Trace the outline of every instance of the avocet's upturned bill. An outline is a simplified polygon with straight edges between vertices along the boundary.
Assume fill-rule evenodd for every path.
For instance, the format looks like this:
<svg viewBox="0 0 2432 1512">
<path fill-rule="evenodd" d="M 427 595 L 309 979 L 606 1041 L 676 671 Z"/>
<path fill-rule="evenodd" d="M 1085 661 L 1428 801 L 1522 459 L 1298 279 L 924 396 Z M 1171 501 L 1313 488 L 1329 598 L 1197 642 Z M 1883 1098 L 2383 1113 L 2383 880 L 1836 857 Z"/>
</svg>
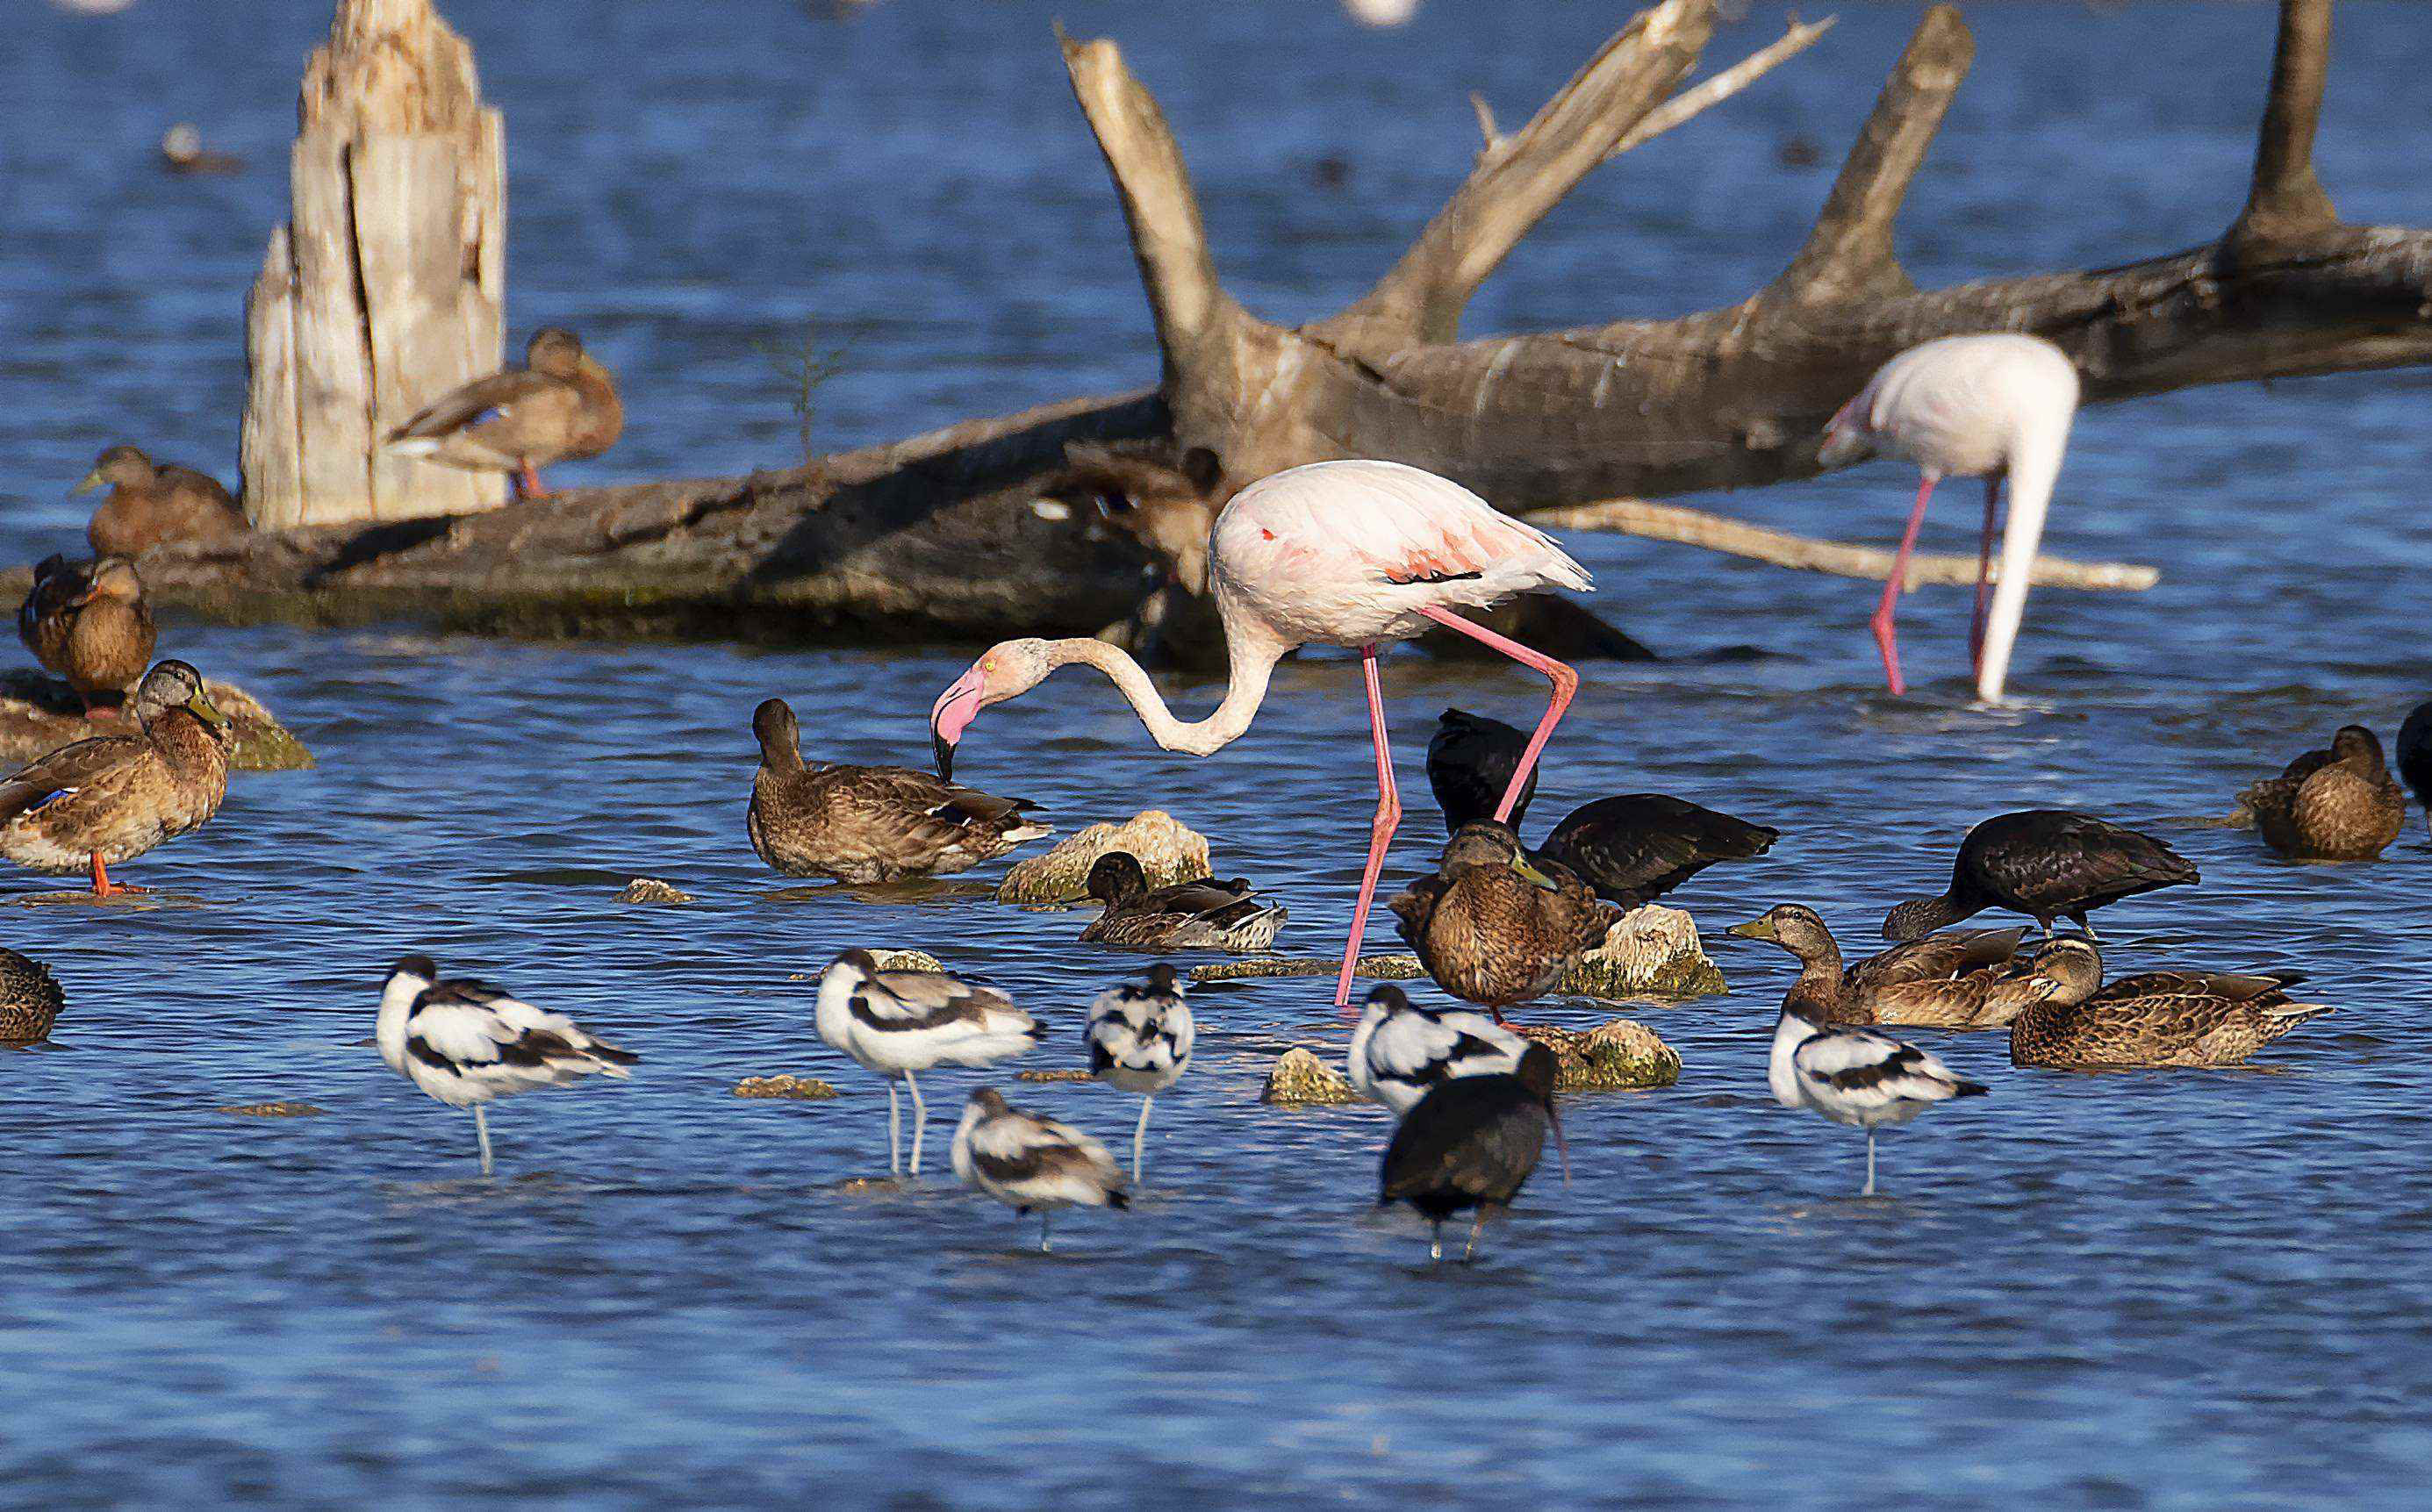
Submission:
<svg viewBox="0 0 2432 1512">
<path fill-rule="evenodd" d="M 593 1037 L 564 1015 L 542 1010 L 490 984 L 464 979 L 439 980 L 431 957 L 414 953 L 398 960 L 384 984 L 376 1025 L 376 1044 L 384 1062 L 428 1095 L 450 1107 L 473 1109 L 482 1174 L 491 1175 L 494 1167 L 483 1105 L 497 1099 L 600 1075 L 624 1080 L 641 1057 Z"/>
</svg>

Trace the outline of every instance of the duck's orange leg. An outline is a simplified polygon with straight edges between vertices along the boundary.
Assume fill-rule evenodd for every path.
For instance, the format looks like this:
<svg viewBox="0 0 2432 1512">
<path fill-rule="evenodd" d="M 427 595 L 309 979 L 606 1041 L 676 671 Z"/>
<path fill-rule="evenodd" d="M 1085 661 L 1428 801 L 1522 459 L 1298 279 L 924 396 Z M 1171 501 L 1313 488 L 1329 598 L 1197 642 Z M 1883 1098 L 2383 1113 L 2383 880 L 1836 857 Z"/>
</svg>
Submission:
<svg viewBox="0 0 2432 1512">
<path fill-rule="evenodd" d="M 520 462 L 515 477 L 515 490 L 517 497 L 525 499 L 547 496 L 548 491 L 543 487 L 533 464 L 527 459 Z"/>
<path fill-rule="evenodd" d="M 108 876 L 101 851 L 91 852 L 92 890 L 96 898 L 107 898 L 121 894 L 142 894 L 151 891 L 145 887 L 113 882 Z"/>
</svg>

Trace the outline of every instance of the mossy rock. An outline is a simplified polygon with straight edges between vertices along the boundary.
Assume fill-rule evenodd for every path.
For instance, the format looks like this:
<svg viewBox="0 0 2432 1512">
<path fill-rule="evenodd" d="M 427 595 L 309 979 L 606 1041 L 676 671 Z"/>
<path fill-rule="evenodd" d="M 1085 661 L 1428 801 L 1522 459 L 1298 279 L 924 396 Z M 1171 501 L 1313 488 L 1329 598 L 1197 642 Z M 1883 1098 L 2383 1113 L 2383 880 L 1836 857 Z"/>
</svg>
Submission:
<svg viewBox="0 0 2432 1512">
<path fill-rule="evenodd" d="M 1088 901 L 1085 880 L 1098 857 L 1114 850 L 1127 850 L 1140 862 L 1152 888 L 1211 876 L 1208 840 L 1162 811 L 1150 809 L 1119 825 L 1110 822 L 1091 825 L 1063 841 L 1045 855 L 1024 859 L 1008 868 L 997 889 L 997 901 L 1031 908 L 1065 907 Z"/>
<path fill-rule="evenodd" d="M 68 686 L 26 668 L 0 670 L 0 761 L 22 764 L 73 741 L 119 731 L 116 719 L 89 720 Z M 288 770 L 313 766 L 313 757 L 256 697 L 232 684 L 206 679 L 208 697 L 232 722 L 231 767 L 245 771 Z"/>
<path fill-rule="evenodd" d="M 882 949 L 871 951 L 881 971 L 944 973 L 945 967 L 936 956 L 918 949 Z"/>
<path fill-rule="evenodd" d="M 1654 903 L 1630 911 L 1610 928 L 1604 941 L 1575 963 L 1554 990 L 1559 994 L 1619 1000 L 1647 998 L 1679 1000 L 1727 993 L 1725 979 L 1702 949 L 1695 923 L 1686 912 Z"/>
<path fill-rule="evenodd" d="M 1333 976 L 1340 972 L 1341 958 L 1263 956 L 1203 964 L 1191 968 L 1189 975 L 1193 983 L 1220 982 L 1265 978 Z M 1416 980 L 1426 974 L 1414 954 L 1397 953 L 1360 956 L 1355 964 L 1354 977 L 1384 981 Z"/>
<path fill-rule="evenodd" d="M 1681 1068 L 1679 1053 L 1645 1026 L 1628 1019 L 1614 1019 L 1585 1033 L 1553 1026 L 1514 1026 L 1524 1036 L 1546 1046 L 1557 1056 L 1557 1091 L 1644 1089 L 1670 1086 L 1677 1082 Z"/>
<path fill-rule="evenodd" d="M 746 1099 L 828 1100 L 839 1096 L 835 1088 L 824 1081 L 787 1074 L 747 1077 L 733 1089 L 733 1095 Z"/>
<path fill-rule="evenodd" d="M 1275 1105 L 1299 1106 L 1349 1104 L 1362 1101 L 1341 1070 L 1306 1048 L 1294 1047 L 1277 1059 L 1260 1094 L 1260 1101 Z"/>
<path fill-rule="evenodd" d="M 1057 1069 L 1023 1069 L 1013 1073 L 1016 1081 L 1029 1083 L 1088 1083 L 1096 1079 L 1089 1070 L 1078 1068 L 1061 1068 Z"/>
<path fill-rule="evenodd" d="M 681 904 L 694 901 L 694 897 L 659 879 L 636 877 L 629 882 L 616 900 L 628 904 Z"/>
<path fill-rule="evenodd" d="M 327 1110 L 306 1102 L 292 1100 L 276 1100 L 257 1103 L 223 1106 L 216 1111 L 226 1115 L 270 1118 L 285 1118 L 324 1115 Z"/>
</svg>

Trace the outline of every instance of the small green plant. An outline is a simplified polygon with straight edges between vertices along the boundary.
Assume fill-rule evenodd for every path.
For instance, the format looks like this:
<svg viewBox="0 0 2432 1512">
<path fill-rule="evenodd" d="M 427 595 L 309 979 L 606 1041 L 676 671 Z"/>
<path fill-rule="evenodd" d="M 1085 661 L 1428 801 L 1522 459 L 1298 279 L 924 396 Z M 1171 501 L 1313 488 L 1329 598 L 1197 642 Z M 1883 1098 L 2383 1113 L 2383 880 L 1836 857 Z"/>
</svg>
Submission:
<svg viewBox="0 0 2432 1512">
<path fill-rule="evenodd" d="M 820 321 L 815 316 L 806 321 L 799 342 L 763 342 L 760 348 L 775 369 L 797 420 L 799 440 L 805 463 L 818 456 L 814 444 L 819 395 L 827 381 L 844 371 L 855 336 L 848 333 L 841 341 L 828 342 Z"/>
</svg>

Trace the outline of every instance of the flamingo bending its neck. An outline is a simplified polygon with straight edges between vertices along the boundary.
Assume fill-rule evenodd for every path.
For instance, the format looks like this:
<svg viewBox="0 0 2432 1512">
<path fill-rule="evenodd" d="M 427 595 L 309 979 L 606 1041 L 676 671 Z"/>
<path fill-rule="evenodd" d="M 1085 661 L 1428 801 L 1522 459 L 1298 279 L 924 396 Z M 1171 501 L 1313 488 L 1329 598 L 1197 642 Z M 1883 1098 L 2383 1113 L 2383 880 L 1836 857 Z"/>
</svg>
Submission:
<svg viewBox="0 0 2432 1512">
<path fill-rule="evenodd" d="M 1119 648 L 1091 638 L 1012 640 L 992 647 L 934 702 L 930 725 L 940 774 L 949 774 L 955 744 L 979 710 L 1024 694 L 1060 666 L 1088 664 L 1105 673 L 1125 697 L 1153 738 L 1164 748 L 1207 756 L 1245 732 L 1263 700 L 1275 662 L 1303 644 L 1340 646 L 1360 650 L 1373 733 L 1379 800 L 1334 1002 L 1347 1006 L 1352 974 L 1389 841 L 1400 818 L 1376 662 L 1384 646 L 1416 637 L 1435 623 L 1470 636 L 1548 676 L 1554 690 L 1495 814 L 1508 815 L 1579 683 L 1573 668 L 1451 613 L 1455 607 L 1484 609 L 1520 593 L 1557 587 L 1593 591 L 1589 574 L 1545 533 L 1506 515 L 1455 482 L 1398 462 L 1361 460 L 1310 463 L 1274 474 L 1236 495 L 1217 517 L 1209 535 L 1210 581 L 1228 646 L 1229 676 L 1225 697 L 1208 717 L 1188 723 L 1176 719 L 1136 660 Z"/>
<path fill-rule="evenodd" d="M 1903 352 L 1886 362 L 1830 423 L 1818 459 L 1827 468 L 1857 461 L 1879 450 L 1917 463 L 1923 478 L 1872 625 L 1892 695 L 1904 694 L 1893 621 L 1910 557 L 1934 487 L 1944 477 L 1984 477 L 1986 493 L 1970 643 L 1980 700 L 1999 701 L 2027 595 L 2028 580 L 2079 397 L 2079 380 L 2068 358 L 2049 341 L 2021 334 L 1983 334 L 1935 339 Z M 2005 475 L 2011 482 L 2011 499 L 2003 540 L 2001 580 L 1987 614 L 1986 590 L 2001 481 Z"/>
</svg>

